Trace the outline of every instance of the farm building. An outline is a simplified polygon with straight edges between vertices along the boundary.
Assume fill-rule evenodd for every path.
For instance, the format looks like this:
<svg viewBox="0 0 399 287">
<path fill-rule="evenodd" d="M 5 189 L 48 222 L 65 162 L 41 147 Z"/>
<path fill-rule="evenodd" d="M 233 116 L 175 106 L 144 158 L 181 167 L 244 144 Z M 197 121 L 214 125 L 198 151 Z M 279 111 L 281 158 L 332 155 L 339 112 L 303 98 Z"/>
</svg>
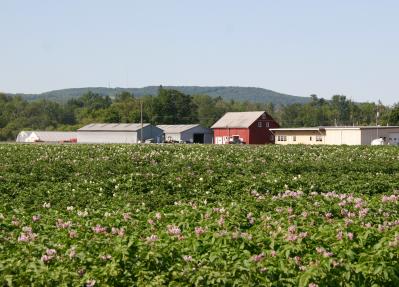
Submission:
<svg viewBox="0 0 399 287">
<path fill-rule="evenodd" d="M 65 143 L 69 142 L 72 143 L 76 143 L 77 139 L 77 133 L 75 132 L 52 131 L 51 131 L 21 131 L 18 135 L 16 141 L 16 142 L 23 143 L 45 142 L 46 143 Z"/>
<path fill-rule="evenodd" d="M 311 144 L 344 145 L 370 145 L 374 139 L 381 139 L 381 144 L 399 144 L 399 127 L 395 126 L 351 126 L 347 127 L 321 127 L 299 128 L 274 128 L 270 130 L 275 134 L 276 144 Z"/>
<path fill-rule="evenodd" d="M 199 143 L 212 143 L 213 138 L 213 134 L 211 129 L 203 127 L 198 124 L 192 124 L 190 125 L 157 125 L 157 127 L 163 130 L 164 134 L 164 141 L 169 142 L 178 142 Z"/>
<path fill-rule="evenodd" d="M 90 124 L 78 129 L 77 134 L 77 139 L 78 143 L 139 143 L 142 135 L 143 141 L 160 142 L 162 137 L 163 131 L 157 127 L 154 126 L 147 123 L 143 124 L 143 129 L 141 123 L 93 123 L 95 124 Z"/>
<path fill-rule="evenodd" d="M 264 111 L 255 111 L 251 112 L 228 112 L 211 127 L 214 132 L 214 143 L 217 144 L 240 143 L 247 144 L 259 144 L 274 143 L 274 135 L 270 132 L 270 128 L 275 128 L 279 127 L 278 123 L 269 115 Z"/>
</svg>

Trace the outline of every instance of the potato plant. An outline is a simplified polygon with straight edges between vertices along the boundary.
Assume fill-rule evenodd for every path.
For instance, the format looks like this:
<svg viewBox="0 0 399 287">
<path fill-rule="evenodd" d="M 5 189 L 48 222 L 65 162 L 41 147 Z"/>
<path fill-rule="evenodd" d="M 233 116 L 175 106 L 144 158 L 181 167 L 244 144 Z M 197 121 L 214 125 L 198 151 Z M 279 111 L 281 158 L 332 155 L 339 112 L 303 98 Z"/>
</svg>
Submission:
<svg viewBox="0 0 399 287">
<path fill-rule="evenodd" d="M 0 146 L 0 282 L 4 286 L 164 286 L 202 286 L 207 285 L 246 286 L 399 286 L 399 151 L 396 147 L 264 146 L 147 145 L 20 145 L 6 144 Z"/>
</svg>

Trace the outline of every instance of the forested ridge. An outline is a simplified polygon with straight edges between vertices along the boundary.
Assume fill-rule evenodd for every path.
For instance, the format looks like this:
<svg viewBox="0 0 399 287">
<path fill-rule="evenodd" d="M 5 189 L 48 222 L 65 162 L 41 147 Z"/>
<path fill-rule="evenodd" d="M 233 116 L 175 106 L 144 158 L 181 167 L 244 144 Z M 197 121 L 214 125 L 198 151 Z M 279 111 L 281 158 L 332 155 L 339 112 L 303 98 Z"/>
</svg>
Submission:
<svg viewBox="0 0 399 287">
<path fill-rule="evenodd" d="M 185 94 L 192 95 L 205 94 L 214 98 L 220 97 L 225 100 L 244 101 L 248 101 L 258 103 L 272 103 L 278 105 L 285 105 L 297 103 L 305 103 L 309 102 L 309 98 L 289 95 L 262 88 L 251 87 L 217 86 L 212 87 L 202 86 L 164 86 L 165 89 L 173 89 Z M 75 88 L 63 89 L 46 92 L 38 94 L 16 94 L 29 101 L 40 99 L 44 99 L 51 100 L 63 103 L 71 99 L 77 98 L 90 91 L 91 92 L 104 96 L 109 96 L 113 98 L 118 94 L 125 92 L 133 94 L 137 97 L 141 97 L 147 95 L 156 95 L 158 92 L 159 86 L 148 86 L 141 88 L 115 88 L 97 87 Z"/>
<path fill-rule="evenodd" d="M 226 112 L 264 110 L 271 114 L 282 127 L 324 126 L 339 125 L 373 125 L 377 123 L 381 125 L 399 125 L 399 103 L 390 107 L 374 103 L 353 103 L 345 95 L 334 95 L 330 101 L 312 94 L 306 104 L 275 105 L 271 103 L 259 103 L 243 101 L 226 100 L 220 97 L 213 97 L 204 94 L 188 95 L 176 90 L 159 87 L 156 95 L 147 95 L 138 97 L 131 93 L 124 91 L 111 97 L 88 91 L 79 97 L 70 99 L 65 102 L 58 102 L 46 99 L 40 99 L 29 101 L 22 97 L 0 94 L 0 141 L 13 141 L 20 130 L 74 130 L 88 123 L 100 122 L 117 123 L 140 122 L 140 104 L 143 103 L 143 121 L 155 124 L 180 124 L 199 123 L 205 126 L 209 127 Z"/>
</svg>

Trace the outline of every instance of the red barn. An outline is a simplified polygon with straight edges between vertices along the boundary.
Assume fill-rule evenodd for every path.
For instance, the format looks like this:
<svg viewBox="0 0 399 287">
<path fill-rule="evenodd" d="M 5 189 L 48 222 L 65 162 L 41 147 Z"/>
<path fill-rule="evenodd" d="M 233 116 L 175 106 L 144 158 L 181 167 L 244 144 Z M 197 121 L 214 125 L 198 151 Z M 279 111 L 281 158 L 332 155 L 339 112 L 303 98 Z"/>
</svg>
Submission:
<svg viewBox="0 0 399 287">
<path fill-rule="evenodd" d="M 211 127 L 214 132 L 214 143 L 217 144 L 240 143 L 251 144 L 259 144 L 274 143 L 274 135 L 269 129 L 279 127 L 278 123 L 269 115 L 264 111 L 254 111 L 252 112 L 228 112 Z"/>
</svg>

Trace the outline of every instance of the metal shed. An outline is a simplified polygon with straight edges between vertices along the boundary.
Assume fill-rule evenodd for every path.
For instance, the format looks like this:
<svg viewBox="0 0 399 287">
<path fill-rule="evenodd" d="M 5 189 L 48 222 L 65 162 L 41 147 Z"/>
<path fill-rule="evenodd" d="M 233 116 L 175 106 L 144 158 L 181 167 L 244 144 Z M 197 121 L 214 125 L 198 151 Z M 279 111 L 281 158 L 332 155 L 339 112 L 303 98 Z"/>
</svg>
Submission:
<svg viewBox="0 0 399 287">
<path fill-rule="evenodd" d="M 200 143 L 208 144 L 212 143 L 213 133 L 211 129 L 203 127 L 198 124 L 190 124 L 186 125 L 157 125 L 157 127 L 163 130 L 164 136 L 164 141 L 168 142 L 173 141 L 177 142 Z"/>
<path fill-rule="evenodd" d="M 52 131 L 21 131 L 18 135 L 16 141 L 16 142 L 23 143 L 45 142 L 48 143 L 63 143 L 67 142 L 76 143 L 77 139 L 77 133 L 75 132 Z"/>
<path fill-rule="evenodd" d="M 93 123 L 95 124 L 90 124 L 78 129 L 77 134 L 77 139 L 78 143 L 139 143 L 142 135 L 144 141 L 161 142 L 163 131 L 160 129 L 150 124 L 146 123 L 142 125 L 139 123 Z"/>
</svg>

